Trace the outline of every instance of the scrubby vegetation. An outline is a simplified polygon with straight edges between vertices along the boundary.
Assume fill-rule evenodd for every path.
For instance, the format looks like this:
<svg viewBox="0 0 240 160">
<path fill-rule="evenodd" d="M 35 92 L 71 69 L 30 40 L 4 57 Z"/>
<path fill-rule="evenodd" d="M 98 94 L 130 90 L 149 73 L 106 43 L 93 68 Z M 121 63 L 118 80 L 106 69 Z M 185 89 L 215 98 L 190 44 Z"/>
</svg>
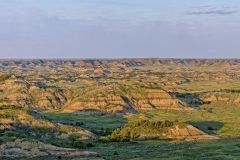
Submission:
<svg viewBox="0 0 240 160">
<path fill-rule="evenodd" d="M 132 116 L 128 116 L 128 121 L 133 122 L 139 121 L 141 119 L 145 119 L 154 121 L 163 120 L 168 120 L 173 121 L 178 120 L 181 122 L 185 122 L 191 124 L 207 133 L 212 134 L 216 134 L 220 136 L 227 137 L 236 137 L 240 136 L 240 123 L 239 125 L 240 117 L 239 118 L 240 113 L 239 106 L 227 104 L 228 103 L 215 103 L 213 104 L 206 104 L 199 107 L 199 109 L 191 111 L 176 111 L 164 110 L 152 111 L 144 113 L 139 113 L 137 114 Z"/>
<path fill-rule="evenodd" d="M 142 121 L 131 123 L 119 128 L 115 129 L 110 136 L 100 138 L 102 139 L 100 140 L 107 141 L 122 141 L 120 142 L 127 141 L 131 141 L 135 140 L 142 134 L 155 134 L 157 135 L 163 132 L 166 132 L 165 128 L 171 127 L 178 124 L 179 125 L 181 124 L 177 122 L 172 122 L 167 120 L 165 121 L 160 121 L 152 122 L 148 120 L 142 120 Z M 181 125 L 183 125 L 182 123 Z"/>
<path fill-rule="evenodd" d="M 240 116 L 240 89 L 239 60 L 208 60 L 138 59 L 123 59 L 120 60 L 3 60 L 0 69 L 0 153 L 5 153 L 7 158 L 14 153 L 21 155 L 15 157 L 26 159 L 72 159 L 68 155 L 80 150 L 100 152 L 101 157 L 96 159 L 195 159 L 239 159 Z M 186 142 L 180 139 L 176 140 L 176 135 L 181 135 L 180 131 L 184 134 L 183 139 L 185 140 L 194 133 L 200 133 L 204 136 L 210 136 L 220 138 L 216 140 L 201 142 L 198 136 L 193 137 L 198 141 Z M 72 150 L 73 152 L 62 155 L 48 154 L 51 147 L 54 152 Z M 77 159 L 82 156 L 75 155 Z M 162 136 L 169 140 L 163 140 Z M 193 128 L 194 132 L 188 131 Z"/>
<path fill-rule="evenodd" d="M 15 140 L 23 138 L 34 139 L 47 143 L 62 147 L 66 147 L 85 148 L 90 142 L 83 143 L 82 139 L 94 139 L 95 136 L 91 133 L 81 128 L 72 126 L 54 123 L 40 117 L 35 117 L 29 114 L 28 110 L 20 107 L 14 106 L 2 106 L 0 109 L 0 121 L 1 125 L 0 132 L 1 132 L 0 137 L 0 143 L 2 144 L 15 141 Z"/>
</svg>

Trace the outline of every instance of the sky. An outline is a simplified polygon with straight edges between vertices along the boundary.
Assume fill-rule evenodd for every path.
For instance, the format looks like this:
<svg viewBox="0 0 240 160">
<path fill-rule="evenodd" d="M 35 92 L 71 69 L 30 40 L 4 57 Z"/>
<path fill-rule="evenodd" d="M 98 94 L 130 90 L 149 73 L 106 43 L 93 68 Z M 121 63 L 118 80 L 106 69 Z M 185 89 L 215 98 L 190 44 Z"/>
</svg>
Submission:
<svg viewBox="0 0 240 160">
<path fill-rule="evenodd" d="M 0 58 L 136 58 L 240 58 L 240 0 L 0 0 Z"/>
</svg>

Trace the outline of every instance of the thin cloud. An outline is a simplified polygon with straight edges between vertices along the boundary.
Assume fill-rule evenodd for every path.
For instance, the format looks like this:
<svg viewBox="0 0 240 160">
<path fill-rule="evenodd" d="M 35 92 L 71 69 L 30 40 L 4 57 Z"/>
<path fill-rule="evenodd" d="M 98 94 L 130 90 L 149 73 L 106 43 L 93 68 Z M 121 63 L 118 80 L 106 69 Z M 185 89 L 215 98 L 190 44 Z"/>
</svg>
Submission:
<svg viewBox="0 0 240 160">
<path fill-rule="evenodd" d="M 187 15 L 230 15 L 234 14 L 239 13 L 239 9 L 238 9 L 234 7 L 220 7 L 204 6 L 198 6 L 200 7 L 195 7 L 191 9 L 192 10 L 186 12 Z"/>
</svg>

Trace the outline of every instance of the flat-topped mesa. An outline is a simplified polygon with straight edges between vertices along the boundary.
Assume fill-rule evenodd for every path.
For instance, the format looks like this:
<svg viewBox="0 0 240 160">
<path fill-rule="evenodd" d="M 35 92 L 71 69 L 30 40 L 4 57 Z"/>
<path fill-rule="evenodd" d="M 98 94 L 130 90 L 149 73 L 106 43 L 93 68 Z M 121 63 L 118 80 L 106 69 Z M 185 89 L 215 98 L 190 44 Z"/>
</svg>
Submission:
<svg viewBox="0 0 240 160">
<path fill-rule="evenodd" d="M 221 66 L 230 67 L 234 66 L 239 65 L 240 60 L 238 59 L 169 59 L 147 58 L 134 58 L 132 59 L 99 59 L 79 60 L 81 59 L 75 60 L 66 60 L 62 59 L 56 60 L 0 60 L 1 64 L 0 65 L 0 69 L 19 68 L 21 68 L 26 69 L 26 65 L 28 67 L 37 67 L 35 66 L 42 67 L 48 66 L 51 68 L 55 68 L 59 66 L 80 67 L 94 67 L 98 66 L 111 67 L 117 67 L 121 66 L 122 67 L 143 66 L 148 66 L 152 65 L 157 66 L 167 65 L 188 66 L 186 65 L 201 66 Z"/>
</svg>

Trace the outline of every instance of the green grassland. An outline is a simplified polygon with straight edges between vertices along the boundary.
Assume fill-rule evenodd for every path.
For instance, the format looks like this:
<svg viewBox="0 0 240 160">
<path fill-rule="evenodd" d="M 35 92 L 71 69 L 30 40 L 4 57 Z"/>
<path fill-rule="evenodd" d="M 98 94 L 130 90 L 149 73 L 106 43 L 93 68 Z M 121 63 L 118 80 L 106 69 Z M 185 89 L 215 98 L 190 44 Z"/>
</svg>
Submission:
<svg viewBox="0 0 240 160">
<path fill-rule="evenodd" d="M 134 93 L 145 95 L 145 89 L 163 89 L 172 94 L 178 94 L 182 96 L 189 94 L 184 102 L 199 100 L 194 110 L 178 110 L 156 109 L 149 111 L 144 111 L 138 110 L 137 114 L 124 114 L 107 113 L 95 110 L 69 113 L 64 112 L 63 108 L 70 104 L 67 103 L 57 110 L 38 110 L 21 107 L 12 106 L 6 107 L 7 106 L 0 107 L 0 145 L 20 139 L 35 140 L 56 146 L 98 152 L 102 156 L 91 158 L 38 157 L 33 159 L 50 160 L 55 159 L 90 160 L 123 160 L 127 159 L 136 160 L 154 159 L 181 160 L 236 160 L 240 159 L 240 106 L 231 103 L 235 97 L 239 97 L 240 83 L 239 78 L 235 77 L 229 78 L 227 73 L 231 74 L 231 70 L 238 73 L 239 68 L 229 68 L 222 65 L 198 66 L 194 66 L 190 64 L 172 64 L 156 66 L 150 64 L 143 66 L 135 66 L 127 68 L 134 71 L 126 72 L 112 73 L 111 78 L 104 75 L 99 77 L 91 72 L 87 74 L 83 73 L 76 74 L 76 78 L 66 71 L 53 74 L 47 71 L 44 79 L 51 78 L 57 81 L 38 82 L 35 85 L 41 89 L 31 91 L 31 94 L 35 99 L 38 94 L 50 93 L 54 98 L 55 93 L 62 93 L 63 89 L 70 103 L 92 100 L 112 95 L 119 96 Z M 141 131 L 145 133 L 160 132 L 162 123 L 167 121 L 182 124 L 190 124 L 211 135 L 219 137 L 219 140 L 191 141 L 150 139 L 146 140 L 136 138 Z M 217 94 L 226 95 L 230 100 L 216 102 L 214 101 L 209 104 L 202 104 L 209 101 L 200 101 L 199 97 L 204 97 L 204 94 L 214 95 Z M 20 93 L 23 95 L 27 94 L 28 85 L 25 87 L 13 88 L 3 92 L 0 97 L 3 102 L 5 94 L 11 94 Z M 124 133 L 137 133 L 129 140 L 110 139 L 105 141 L 102 138 L 114 135 L 114 132 L 120 135 Z M 92 132 L 96 139 L 91 139 L 84 141 L 82 132 L 86 130 Z M 0 83 L 3 83 L 12 76 L 5 73 L 0 76 Z M 79 75 L 85 75 L 90 77 L 84 79 L 79 78 Z M 147 121 L 146 125 L 142 125 L 137 123 Z M 148 126 L 155 126 L 159 124 L 156 128 Z M 201 77 L 201 73 L 206 77 Z"/>
<path fill-rule="evenodd" d="M 111 131 L 116 128 L 120 127 L 128 122 L 137 122 L 141 120 L 162 121 L 166 120 L 173 121 L 177 120 L 181 122 L 185 122 L 193 125 L 196 127 L 201 129 L 206 132 L 211 134 L 215 134 L 221 136 L 240 136 L 240 107 L 224 103 L 216 103 L 214 104 L 207 104 L 203 105 L 198 109 L 189 111 L 183 110 L 157 110 L 145 112 L 140 112 L 134 115 L 127 115 L 124 117 L 120 115 L 103 113 L 99 114 L 78 114 L 74 113 L 52 112 L 42 112 L 41 114 L 54 121 L 59 122 L 63 122 L 74 125 L 79 124 L 84 128 L 88 129 L 95 132 L 103 129 Z"/>
<path fill-rule="evenodd" d="M 103 158 L 111 160 L 118 160 L 129 159 L 134 160 L 157 159 L 180 160 L 186 160 L 203 159 L 214 160 L 239 159 L 240 154 L 239 149 L 240 151 L 240 140 L 238 139 L 211 141 L 193 142 L 180 142 L 158 141 L 145 141 L 134 143 L 114 143 L 98 144 L 94 147 L 90 149 L 101 152 L 103 154 Z"/>
<path fill-rule="evenodd" d="M 116 128 L 121 126 L 128 122 L 127 121 L 123 116 L 122 116 L 114 114 L 100 113 L 77 113 L 79 114 L 73 113 L 53 112 L 43 112 L 40 114 L 46 117 L 46 118 L 56 122 L 63 122 L 67 124 L 78 125 L 91 131 L 95 133 L 106 132 L 110 132 Z"/>
<path fill-rule="evenodd" d="M 62 123 L 68 125 L 89 129 L 99 136 L 111 134 L 113 130 L 128 123 L 134 122 L 138 122 L 141 120 L 149 120 L 154 122 L 167 120 L 185 122 L 193 125 L 208 133 L 222 137 L 220 140 L 202 141 L 178 141 L 156 140 L 149 140 L 141 141 L 141 140 L 130 142 L 103 142 L 99 141 L 93 142 L 92 147 L 88 147 L 85 149 L 101 153 L 101 157 L 93 158 L 71 158 L 72 160 L 120 160 L 127 159 L 136 160 L 155 159 L 178 160 L 207 159 L 205 160 L 227 160 L 225 159 L 234 160 L 238 160 L 240 156 L 240 139 L 236 137 L 240 136 L 240 107 L 223 103 L 216 103 L 214 104 L 208 104 L 200 106 L 199 109 L 186 111 L 187 110 L 159 110 L 144 112 L 140 112 L 136 114 L 123 115 L 95 112 L 64 113 L 60 111 L 44 111 L 39 113 L 47 120 L 43 123 Z M 2 141 L 13 141 L 9 139 L 23 134 L 23 138 L 30 138 L 28 137 L 36 138 L 32 135 L 25 134 L 21 129 L 16 134 L 6 132 L 1 134 Z M 1 112 L 9 113 L 5 115 L 16 117 L 16 114 L 21 113 L 21 115 L 25 115 L 31 119 L 34 118 L 22 109 L 13 110 L 10 108 L 3 108 Z M 70 158 L 58 157 L 36 157 L 40 160 L 64 159 L 68 160 Z M 49 142 L 49 143 L 57 145 L 62 145 L 61 140 L 53 139 L 48 139 L 45 143 Z M 63 142 L 65 147 L 74 147 L 71 143 Z M 39 129 L 33 132 L 42 132 Z M 37 138 L 41 141 L 41 138 Z"/>
<path fill-rule="evenodd" d="M 41 114 L 55 122 L 64 120 L 69 123 L 76 122 L 83 122 L 81 127 L 89 129 L 96 132 L 99 136 L 103 135 L 98 131 L 103 129 L 109 129 L 109 135 L 113 129 L 114 129 L 124 125 L 128 122 L 137 122 L 141 120 L 160 121 L 168 120 L 173 121 L 177 120 L 181 122 L 185 122 L 191 124 L 200 129 L 208 133 L 222 137 L 220 140 L 204 141 L 193 141 L 189 142 L 156 140 L 146 141 L 122 142 L 95 142 L 93 147 L 87 149 L 101 153 L 102 159 L 116 160 L 129 159 L 135 160 L 152 159 L 188 160 L 197 159 L 214 159 L 219 160 L 224 159 L 239 159 L 240 155 L 240 139 L 236 138 L 240 136 L 240 108 L 237 106 L 221 103 L 217 103 L 215 104 L 209 104 L 203 105 L 197 110 L 188 111 L 178 110 L 164 110 L 141 112 L 134 115 L 127 115 L 123 116 L 112 114 L 80 114 L 56 112 L 42 112 Z"/>
<path fill-rule="evenodd" d="M 240 81 L 238 80 L 220 81 L 213 80 L 211 81 L 194 81 L 180 85 L 175 86 L 180 89 L 183 89 L 194 92 L 205 91 L 211 91 L 225 89 L 240 89 Z"/>
<path fill-rule="evenodd" d="M 160 121 L 167 120 L 185 122 L 192 124 L 197 127 L 210 134 L 215 134 L 219 136 L 223 136 L 224 139 L 208 141 L 193 141 L 189 142 L 177 141 L 153 140 L 149 141 L 119 142 L 94 142 L 92 147 L 88 147 L 85 149 L 101 153 L 101 157 L 97 158 L 70 158 L 73 160 L 117 160 L 130 159 L 134 160 L 155 159 L 178 160 L 190 160 L 194 159 L 221 160 L 229 159 L 230 160 L 234 159 L 238 160 L 240 156 L 240 139 L 234 138 L 230 138 L 231 136 L 236 137 L 240 135 L 240 124 L 238 123 L 240 120 L 240 113 L 239 106 L 237 106 L 221 103 L 202 105 L 199 110 L 185 111 L 161 110 L 155 111 L 141 112 L 134 115 L 127 115 L 123 116 L 114 114 L 102 113 L 77 113 L 49 112 L 41 112 L 45 119 L 54 122 L 64 123 L 75 126 L 81 125 L 79 126 L 95 132 L 99 137 L 107 130 L 106 134 L 110 134 L 112 130 L 124 125 L 129 122 L 137 122 L 144 119 L 155 121 Z M 12 141 L 11 138 L 24 136 L 21 138 L 32 138 L 42 140 L 32 135 L 26 135 L 23 130 L 19 130 L 16 134 L 8 132 L 2 133 L 1 141 Z M 63 140 L 49 139 L 46 142 L 60 146 L 73 147 L 75 146 L 67 142 L 69 139 L 65 142 L 59 143 Z M 5 108 L 5 113 L 8 113 L 8 116 L 13 116 L 21 112 L 21 114 L 26 114 L 21 108 L 20 111 Z M 59 157 L 38 157 L 34 159 L 46 160 L 59 159 Z M 42 133 L 39 129 L 33 132 Z M 42 131 L 48 134 L 50 133 L 46 130 Z M 71 159 L 67 158 L 61 157 L 61 159 Z M 34 117 L 28 116 L 31 120 Z"/>
<path fill-rule="evenodd" d="M 72 147 L 83 148 L 87 146 L 81 142 L 82 138 L 82 132 L 85 130 L 80 127 L 54 123 L 50 121 L 36 115 L 31 111 L 24 108 L 19 107 L 15 106 L 2 106 L 0 109 L 0 127 L 1 125 L 0 134 L 0 145 L 9 142 L 13 142 L 18 139 L 22 139 L 29 140 L 34 139 L 46 143 L 55 145 L 61 147 Z M 70 133 L 68 137 L 63 139 L 59 136 Z"/>
<path fill-rule="evenodd" d="M 146 119 L 154 121 L 163 120 L 168 120 L 173 121 L 177 120 L 181 122 L 186 122 L 191 124 L 198 128 L 199 128 L 206 132 L 210 133 L 214 133 L 220 136 L 240 136 L 240 107 L 223 103 L 217 103 L 215 104 L 209 104 L 203 105 L 197 110 L 190 111 L 180 110 L 181 111 L 165 110 L 152 111 L 145 113 L 139 113 L 135 115 L 129 116 L 128 115 L 128 119 L 131 123 L 131 121 L 137 121 L 140 119 Z"/>
<path fill-rule="evenodd" d="M 88 149 L 93 151 L 97 151 L 101 153 L 101 158 L 72 158 L 72 160 L 126 160 L 147 160 L 145 159 L 157 160 L 161 159 L 168 160 L 224 160 L 238 160 L 240 156 L 240 139 L 222 139 L 222 140 L 190 142 L 181 142 L 171 141 L 173 142 L 165 141 L 155 141 L 157 140 L 134 142 L 120 142 L 102 143 L 98 143 L 93 147 Z M 38 160 L 48 160 L 59 159 L 56 157 L 39 157 Z"/>
</svg>

